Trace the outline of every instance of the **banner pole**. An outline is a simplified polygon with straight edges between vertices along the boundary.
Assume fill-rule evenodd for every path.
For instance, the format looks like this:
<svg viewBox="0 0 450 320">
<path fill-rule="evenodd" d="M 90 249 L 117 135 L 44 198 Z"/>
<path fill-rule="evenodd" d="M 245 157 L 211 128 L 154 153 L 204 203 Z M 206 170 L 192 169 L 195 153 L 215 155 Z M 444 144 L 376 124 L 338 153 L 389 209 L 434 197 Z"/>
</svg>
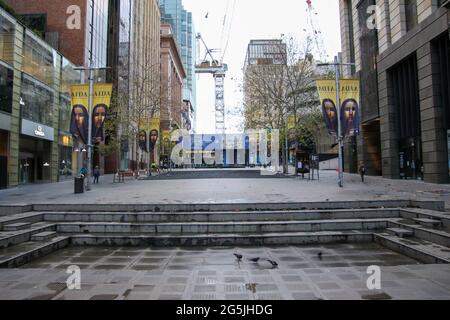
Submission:
<svg viewBox="0 0 450 320">
<path fill-rule="evenodd" d="M 335 65 L 336 81 L 336 99 L 338 118 L 338 133 L 339 155 L 339 174 L 338 183 L 340 188 L 344 187 L 343 186 L 343 143 L 342 128 L 341 119 L 340 84 L 340 67 L 339 60 L 337 56 L 335 56 L 335 60 L 334 61 Z"/>
<path fill-rule="evenodd" d="M 90 26 L 91 36 L 90 42 L 89 65 L 89 92 L 88 115 L 88 152 L 87 185 L 86 190 L 89 191 L 91 190 L 92 165 L 92 121 L 93 87 L 94 83 L 93 74 L 93 34 L 94 30 L 95 4 L 94 0 L 91 0 L 91 22 Z"/>
</svg>

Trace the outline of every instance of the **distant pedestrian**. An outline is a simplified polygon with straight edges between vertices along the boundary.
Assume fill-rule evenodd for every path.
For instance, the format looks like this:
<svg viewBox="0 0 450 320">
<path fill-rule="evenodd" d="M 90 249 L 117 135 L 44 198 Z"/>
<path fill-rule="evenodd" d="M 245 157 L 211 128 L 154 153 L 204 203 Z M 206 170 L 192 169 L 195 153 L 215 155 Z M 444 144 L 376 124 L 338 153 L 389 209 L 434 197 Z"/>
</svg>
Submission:
<svg viewBox="0 0 450 320">
<path fill-rule="evenodd" d="M 100 169 L 99 166 L 96 166 L 93 173 L 94 177 L 94 184 L 99 184 Z"/>
<path fill-rule="evenodd" d="M 363 161 L 361 161 L 359 167 L 359 169 L 358 170 L 361 176 L 361 179 L 364 184 L 365 180 L 366 169 L 365 165 Z"/>
<path fill-rule="evenodd" d="M 88 172 L 86 168 L 84 167 L 83 166 L 80 170 L 80 177 L 85 178 Z"/>
</svg>

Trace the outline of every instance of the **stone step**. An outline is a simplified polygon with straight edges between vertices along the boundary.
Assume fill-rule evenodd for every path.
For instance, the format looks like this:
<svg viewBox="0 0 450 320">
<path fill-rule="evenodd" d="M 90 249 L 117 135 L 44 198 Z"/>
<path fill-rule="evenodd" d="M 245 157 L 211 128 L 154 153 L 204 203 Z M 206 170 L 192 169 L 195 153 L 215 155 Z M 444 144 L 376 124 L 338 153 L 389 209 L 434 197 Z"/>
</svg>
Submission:
<svg viewBox="0 0 450 320">
<path fill-rule="evenodd" d="M 25 223 L 20 223 L 8 224 L 3 226 L 3 231 L 17 231 L 21 230 L 28 229 L 31 227 L 31 223 L 27 222 L 23 222 Z"/>
<path fill-rule="evenodd" d="M 425 218 L 415 218 L 412 220 L 419 224 L 426 227 L 438 227 L 442 226 L 442 222 L 438 220 Z"/>
<path fill-rule="evenodd" d="M 71 235 L 71 241 L 72 245 L 87 246 L 153 246 L 157 247 L 178 246 L 235 246 L 240 245 L 244 246 L 267 245 L 294 245 L 311 244 L 340 243 L 373 242 L 373 233 L 352 231 L 344 232 L 333 231 L 335 232 L 297 232 L 275 233 L 253 234 L 202 234 L 188 235 L 176 234 L 164 235 L 144 234 L 140 235 L 130 234 L 120 234 L 122 235 L 104 233 L 96 234 L 75 234 Z"/>
<path fill-rule="evenodd" d="M 420 218 L 424 218 L 438 220 L 442 222 L 443 227 L 448 228 L 450 229 L 450 214 L 446 212 L 432 210 L 412 208 L 402 208 L 401 207 L 400 212 L 401 217 L 408 219 Z"/>
<path fill-rule="evenodd" d="M 177 233 L 181 234 L 210 233 L 254 233 L 277 232 L 304 232 L 327 231 L 369 230 L 376 230 L 385 229 L 388 225 L 388 219 L 335 219 L 333 220 L 288 221 L 235 222 L 195 222 L 173 223 L 89 223 L 80 222 L 68 223 L 57 223 L 57 231 L 60 233 L 121 233 L 140 234 L 144 233 L 163 234 Z"/>
<path fill-rule="evenodd" d="M 411 224 L 404 222 L 401 220 L 393 221 L 395 220 L 389 220 L 389 226 L 396 227 L 412 231 L 414 233 L 414 237 L 435 243 L 448 247 L 450 247 L 450 233 L 446 231 L 442 230 L 438 230 L 430 228 L 427 228 L 423 226 L 415 224 Z"/>
<path fill-rule="evenodd" d="M 60 249 L 67 247 L 70 243 L 70 237 L 57 237 L 48 241 L 42 242 L 27 242 L 14 246 L 10 248 L 0 250 L 0 268 L 17 268 L 34 260 L 45 256 Z"/>
<path fill-rule="evenodd" d="M 21 213 L 29 212 L 33 210 L 33 206 L 31 205 L 22 204 L 12 205 L 8 205 L 0 204 L 0 216 L 6 216 Z"/>
<path fill-rule="evenodd" d="M 36 234 L 48 231 L 56 231 L 56 224 L 39 222 L 31 225 L 30 229 L 26 230 L 13 231 L 3 232 L 0 233 L 0 249 L 5 248 L 25 242 L 30 241 L 32 236 Z"/>
<path fill-rule="evenodd" d="M 13 224 L 18 223 L 35 223 L 43 221 L 43 215 L 40 213 L 32 212 L 29 212 L 25 213 L 19 213 L 6 216 L 0 216 L 0 230 L 2 230 L 5 225 Z"/>
<path fill-rule="evenodd" d="M 37 242 L 50 240 L 51 239 L 57 236 L 57 233 L 54 231 L 45 231 L 47 232 L 43 232 L 35 234 L 31 236 L 31 241 L 37 241 Z"/>
<path fill-rule="evenodd" d="M 389 233 L 402 238 L 408 237 L 412 237 L 414 234 L 414 232 L 412 231 L 400 228 L 388 228 L 385 230 Z"/>
<path fill-rule="evenodd" d="M 81 204 L 37 204 L 33 205 L 33 210 L 39 212 L 120 212 L 206 212 L 229 211 L 253 211 L 276 210 L 317 210 L 356 209 L 379 208 L 404 208 L 408 207 L 423 208 L 435 210 L 444 210 L 445 201 L 425 201 L 403 200 L 360 200 L 358 201 L 333 201 L 311 202 L 293 202 L 275 203 L 271 202 L 263 203 L 204 203 L 170 204 Z"/>
<path fill-rule="evenodd" d="M 151 223 L 212 222 L 265 221 L 316 220 L 339 219 L 366 219 L 389 218 L 399 218 L 399 209 L 393 209 L 355 209 L 333 210 L 298 210 L 276 211 L 252 211 L 248 212 L 236 211 L 214 212 L 181 212 L 177 213 L 163 212 L 158 213 L 150 212 L 129 213 L 127 212 L 94 212 L 90 213 L 78 212 L 42 212 L 43 221 L 56 222 L 106 222 L 129 223 Z"/>
<path fill-rule="evenodd" d="M 450 250 L 446 246 L 442 246 L 435 243 L 420 239 L 414 238 L 407 238 L 409 239 L 402 238 L 386 233 L 374 234 L 374 241 L 392 250 L 400 253 L 427 264 L 450 263 Z"/>
</svg>

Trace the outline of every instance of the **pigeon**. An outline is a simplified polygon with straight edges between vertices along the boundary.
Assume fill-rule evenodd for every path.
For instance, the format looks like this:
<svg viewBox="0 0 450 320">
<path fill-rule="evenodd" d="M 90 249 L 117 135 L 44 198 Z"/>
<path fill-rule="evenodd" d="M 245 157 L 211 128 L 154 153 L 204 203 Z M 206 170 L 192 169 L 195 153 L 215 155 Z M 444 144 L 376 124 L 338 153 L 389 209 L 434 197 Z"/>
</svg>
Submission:
<svg viewBox="0 0 450 320">
<path fill-rule="evenodd" d="M 259 263 L 257 262 L 261 259 L 258 257 L 256 258 L 248 259 L 251 261 L 255 263 Z"/>
<path fill-rule="evenodd" d="M 208 19 L 209 15 L 209 11 L 205 16 L 205 19 Z"/>
<path fill-rule="evenodd" d="M 234 256 L 238 259 L 236 260 L 241 261 L 243 257 L 242 255 L 238 254 L 234 254 Z"/>
<path fill-rule="evenodd" d="M 320 252 L 318 253 L 318 257 L 321 261 L 322 260 L 323 254 L 324 253 Z"/>
<path fill-rule="evenodd" d="M 276 261 L 268 260 L 267 260 L 274 268 L 278 267 L 278 263 Z"/>
</svg>

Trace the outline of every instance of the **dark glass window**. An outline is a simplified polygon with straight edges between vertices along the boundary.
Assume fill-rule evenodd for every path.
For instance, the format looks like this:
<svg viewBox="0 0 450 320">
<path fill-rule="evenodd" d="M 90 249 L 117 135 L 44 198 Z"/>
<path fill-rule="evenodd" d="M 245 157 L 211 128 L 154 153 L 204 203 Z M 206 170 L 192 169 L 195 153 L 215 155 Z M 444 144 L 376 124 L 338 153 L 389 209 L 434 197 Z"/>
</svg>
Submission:
<svg viewBox="0 0 450 320">
<path fill-rule="evenodd" d="M 23 77 L 22 84 L 22 91 L 20 100 L 22 116 L 25 119 L 46 125 L 52 126 L 53 112 L 53 92 L 38 82 L 27 77 Z"/>
<path fill-rule="evenodd" d="M 397 124 L 399 139 L 402 140 L 420 137 L 420 109 L 418 91 L 418 79 L 416 55 L 414 54 L 399 63 L 390 70 L 391 84 L 392 84 L 394 101 L 397 112 Z"/>
<path fill-rule="evenodd" d="M 440 93 L 439 95 L 441 100 L 440 103 L 444 110 L 445 117 L 444 118 L 444 127 L 450 130 L 450 40 L 450 36 L 447 31 L 445 34 L 441 36 L 433 42 L 433 46 L 434 52 L 436 58 L 434 60 L 438 63 L 438 67 L 436 68 L 439 72 L 439 85 Z"/>
<path fill-rule="evenodd" d="M 417 4 L 417 0 L 405 0 L 405 11 L 406 25 L 407 31 L 408 31 L 415 27 L 418 23 Z"/>
<path fill-rule="evenodd" d="M 14 74 L 12 70 L 0 64 L 0 110 L 5 112 L 12 113 L 12 104 L 13 86 L 13 82 Z"/>
</svg>

